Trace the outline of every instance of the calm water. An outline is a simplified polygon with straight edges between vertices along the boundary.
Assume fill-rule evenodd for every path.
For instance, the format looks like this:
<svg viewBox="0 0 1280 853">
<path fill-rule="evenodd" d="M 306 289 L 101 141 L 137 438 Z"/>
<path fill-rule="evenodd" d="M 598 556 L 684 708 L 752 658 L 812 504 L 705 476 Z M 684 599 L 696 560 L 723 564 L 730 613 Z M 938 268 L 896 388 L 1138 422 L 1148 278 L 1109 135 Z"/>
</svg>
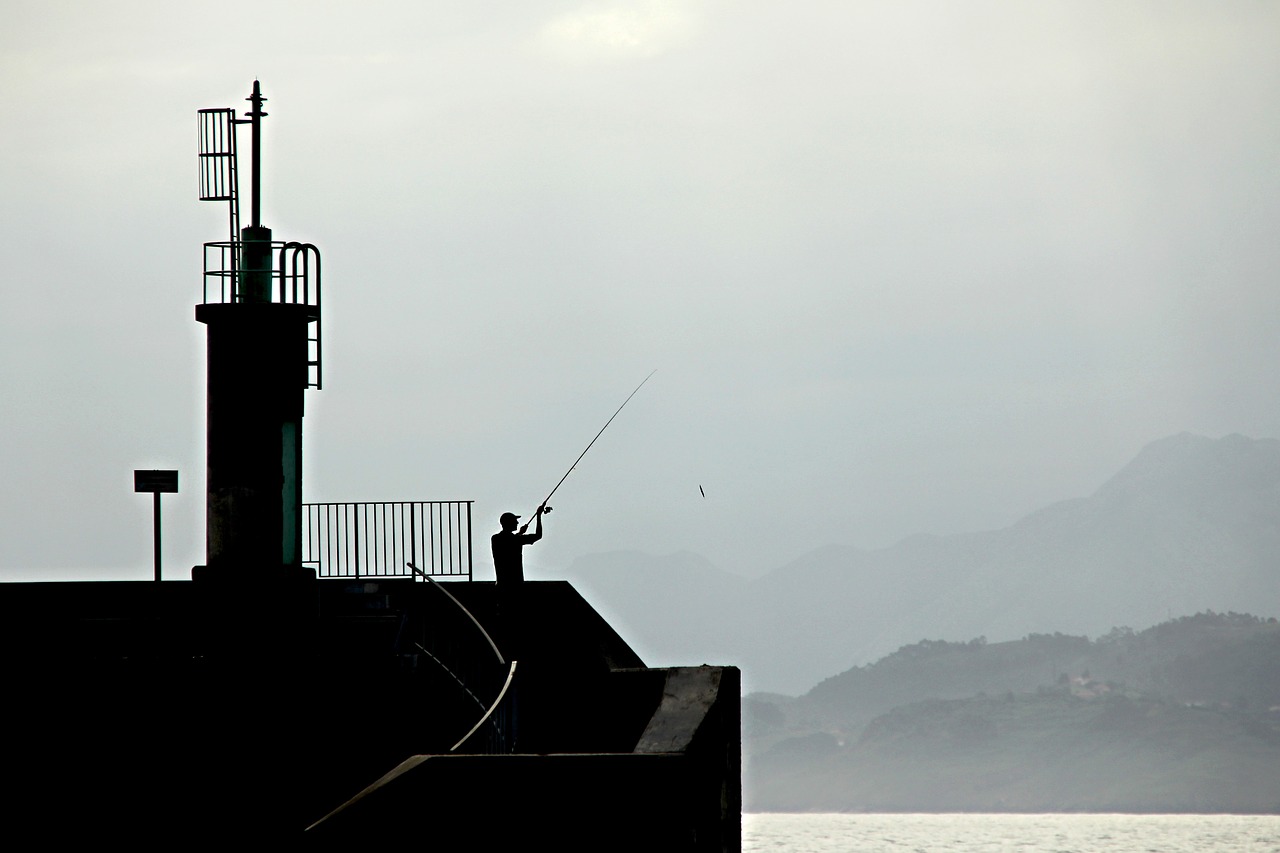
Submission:
<svg viewBox="0 0 1280 853">
<path fill-rule="evenodd" d="M 927 853 L 942 851 L 953 853 L 1223 853 L 1280 853 L 1280 816 L 1056 814 L 1033 815 L 975 814 L 743 814 L 743 849 L 749 853 Z"/>
</svg>

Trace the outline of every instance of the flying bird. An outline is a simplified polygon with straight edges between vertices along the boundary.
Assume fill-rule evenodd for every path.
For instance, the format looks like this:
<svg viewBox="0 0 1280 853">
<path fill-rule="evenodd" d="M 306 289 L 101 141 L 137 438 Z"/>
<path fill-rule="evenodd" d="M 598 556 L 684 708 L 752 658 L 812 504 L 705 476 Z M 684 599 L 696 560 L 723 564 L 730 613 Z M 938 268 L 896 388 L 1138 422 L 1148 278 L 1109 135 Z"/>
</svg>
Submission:
<svg viewBox="0 0 1280 853">
<path fill-rule="evenodd" d="M 700 484 L 699 486 L 699 490 L 703 498 L 705 499 L 705 491 L 704 491 L 702 486 Z"/>
</svg>

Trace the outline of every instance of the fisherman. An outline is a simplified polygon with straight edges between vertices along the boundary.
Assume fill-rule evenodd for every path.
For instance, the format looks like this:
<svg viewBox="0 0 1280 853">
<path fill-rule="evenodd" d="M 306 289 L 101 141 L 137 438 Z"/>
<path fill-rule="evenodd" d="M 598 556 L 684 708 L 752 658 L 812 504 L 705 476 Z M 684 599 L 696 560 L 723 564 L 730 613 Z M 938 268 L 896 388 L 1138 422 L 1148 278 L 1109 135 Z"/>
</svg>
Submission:
<svg viewBox="0 0 1280 853">
<path fill-rule="evenodd" d="M 500 587 L 515 587 L 524 581 L 522 558 L 522 548 L 543 538 L 542 517 L 546 510 L 545 503 L 537 509 L 535 516 L 536 525 L 534 534 L 526 534 L 529 525 L 527 522 L 516 532 L 519 516 L 509 512 L 503 513 L 500 517 L 501 531 L 491 536 L 491 547 L 497 581 Z"/>
<path fill-rule="evenodd" d="M 497 583 L 497 600 L 501 642 L 503 649 L 511 659 L 519 659 L 524 651 L 521 647 L 524 636 L 524 579 L 522 553 L 524 547 L 542 539 L 542 516 L 547 510 L 545 503 L 536 510 L 534 534 L 527 533 L 529 522 L 517 528 L 520 517 L 508 511 L 500 516 L 501 530 L 490 538 Z"/>
<path fill-rule="evenodd" d="M 518 751 L 522 728 L 528 728 L 521 725 L 521 682 L 528 682 L 531 663 L 526 646 L 527 636 L 524 623 L 526 617 L 524 580 L 522 556 L 523 547 L 542 539 L 542 517 L 548 509 L 545 502 L 535 512 L 535 531 L 531 534 L 527 533 L 528 523 L 518 528 L 519 516 L 507 511 L 500 516 L 501 530 L 490 538 L 497 583 L 498 640 L 508 659 L 522 663 L 520 678 L 512 684 L 508 698 L 508 708 L 503 727 L 508 749 L 513 752 Z"/>
</svg>

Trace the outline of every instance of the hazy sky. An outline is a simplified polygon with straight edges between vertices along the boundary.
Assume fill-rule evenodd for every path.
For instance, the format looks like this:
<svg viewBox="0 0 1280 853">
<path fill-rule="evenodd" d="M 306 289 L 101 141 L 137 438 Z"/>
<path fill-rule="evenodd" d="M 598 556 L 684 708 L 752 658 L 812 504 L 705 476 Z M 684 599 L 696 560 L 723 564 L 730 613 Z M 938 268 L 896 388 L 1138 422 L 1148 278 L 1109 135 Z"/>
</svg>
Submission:
<svg viewBox="0 0 1280 853">
<path fill-rule="evenodd" d="M 304 493 L 306 501 L 475 499 L 479 578 L 492 577 L 483 542 L 504 509 L 528 515 L 644 375 L 658 370 L 559 490 L 545 540 L 529 553 L 530 576 L 547 577 L 579 555 L 608 550 L 697 551 L 729 571 L 762 573 L 829 541 L 880 548 L 907 534 L 998 528 L 1049 502 L 1089 493 L 1151 440 L 1181 431 L 1279 437 L 1280 5 L 1264 2 L 560 2 L 4 2 L 0 41 L 0 237 L 5 302 L 0 314 L 1 579 L 62 576 L 101 566 L 118 578 L 150 576 L 150 497 L 132 493 L 133 468 L 180 468 L 182 492 L 165 498 L 166 565 L 179 577 L 203 559 L 204 327 L 195 322 L 203 241 L 227 239 L 224 207 L 197 201 L 196 109 L 244 104 L 256 76 L 266 96 L 264 220 L 279 238 L 314 242 L 324 254 L 325 390 L 307 393 Z"/>
</svg>

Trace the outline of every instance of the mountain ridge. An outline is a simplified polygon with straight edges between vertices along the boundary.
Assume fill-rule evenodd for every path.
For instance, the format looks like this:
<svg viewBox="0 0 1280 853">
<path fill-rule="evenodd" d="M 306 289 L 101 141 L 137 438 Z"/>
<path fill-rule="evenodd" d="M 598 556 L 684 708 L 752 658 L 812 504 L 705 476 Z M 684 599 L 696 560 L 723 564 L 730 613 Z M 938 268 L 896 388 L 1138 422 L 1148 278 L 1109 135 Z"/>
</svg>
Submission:
<svg viewBox="0 0 1280 853">
<path fill-rule="evenodd" d="M 634 552 L 627 558 L 582 557 L 564 574 L 625 627 L 642 657 L 655 663 L 700 656 L 741 665 L 749 689 L 798 695 L 829 675 L 876 659 L 921 637 L 1013 639 L 1035 631 L 1098 636 L 1117 626 L 1152 626 L 1176 613 L 1246 611 L 1280 602 L 1280 441 L 1232 435 L 1217 439 L 1183 433 L 1152 442 L 1090 495 L 1054 502 L 999 530 L 944 535 L 914 534 L 884 549 L 866 550 L 838 542 L 821 546 L 756 579 L 738 577 L 687 551 L 659 558 Z"/>
<path fill-rule="evenodd" d="M 1140 632 L 1119 628 L 1094 641 L 1079 636 L 1036 634 L 1002 643 L 925 641 L 905 646 L 874 663 L 827 678 L 799 699 L 754 693 L 743 700 L 748 807 L 756 810 L 1280 812 L 1280 622 L 1244 614 L 1206 612 L 1171 620 Z"/>
</svg>

